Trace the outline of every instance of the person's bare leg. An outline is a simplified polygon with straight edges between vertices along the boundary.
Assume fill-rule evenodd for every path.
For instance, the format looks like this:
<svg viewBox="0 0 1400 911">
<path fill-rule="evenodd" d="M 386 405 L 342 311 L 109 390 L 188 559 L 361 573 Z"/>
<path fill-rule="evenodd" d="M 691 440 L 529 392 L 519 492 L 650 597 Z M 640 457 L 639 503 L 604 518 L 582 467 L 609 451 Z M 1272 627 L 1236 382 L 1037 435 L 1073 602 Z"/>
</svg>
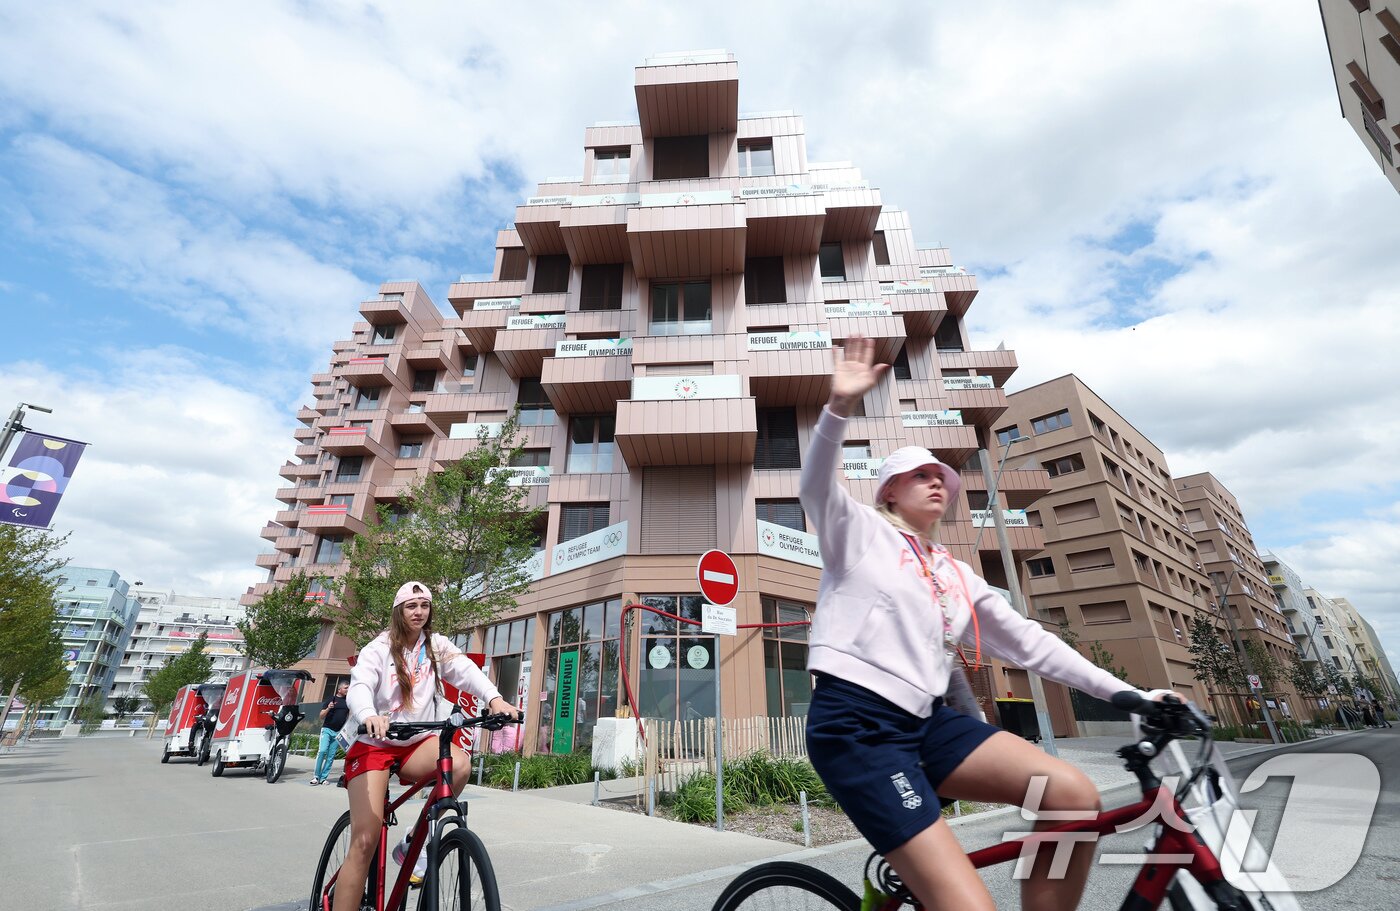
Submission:
<svg viewBox="0 0 1400 911">
<path fill-rule="evenodd" d="M 358 911 L 369 867 L 378 844 L 383 821 L 384 801 L 389 774 L 387 770 L 364 772 L 347 783 L 351 812 L 351 838 L 348 852 L 336 881 L 333 911 Z"/>
<path fill-rule="evenodd" d="M 945 797 L 1025 806 L 1032 777 L 1045 776 L 1046 782 L 1038 810 L 1100 812 L 1101 802 L 1097 789 L 1084 773 L 1070 764 L 1049 755 L 1023 739 L 1005 732 L 998 732 L 973 751 L 944 781 L 938 790 Z M 1071 911 L 1078 906 L 1094 857 L 1094 843 L 1075 844 L 1062 877 L 1051 877 L 1051 870 L 1059 845 L 1047 842 L 1038 852 L 1029 876 L 1021 885 L 1023 911 Z M 1053 820 L 1035 824 L 1036 831 L 1066 820 Z"/>
<path fill-rule="evenodd" d="M 886 854 L 885 858 L 927 911 L 995 911 L 995 905 L 989 892 L 947 823 L 939 820 L 912 838 L 902 846 Z"/>
</svg>

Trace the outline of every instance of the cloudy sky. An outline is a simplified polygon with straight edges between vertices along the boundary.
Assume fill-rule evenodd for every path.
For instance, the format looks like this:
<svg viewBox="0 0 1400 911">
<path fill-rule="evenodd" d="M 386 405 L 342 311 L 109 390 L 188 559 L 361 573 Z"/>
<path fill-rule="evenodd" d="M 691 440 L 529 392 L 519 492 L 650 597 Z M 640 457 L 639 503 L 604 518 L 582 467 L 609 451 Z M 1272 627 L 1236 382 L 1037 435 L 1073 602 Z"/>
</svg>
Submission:
<svg viewBox="0 0 1400 911">
<path fill-rule="evenodd" d="M 978 275 L 982 290 L 970 318 L 976 345 L 1014 347 L 1022 364 L 1014 389 L 1074 371 L 1166 451 L 1174 474 L 1211 469 L 1238 494 L 1261 548 L 1278 551 L 1318 589 L 1349 598 L 1374 622 L 1400 665 L 1400 319 L 1400 200 L 1341 117 L 1316 5 L 1269 2 L 808 4 L 661 4 L 249 3 L 9 3 L 0 7 L 0 299 L 13 342 L 0 357 L 0 408 L 24 399 L 55 407 L 30 426 L 93 442 L 58 516 L 76 563 L 116 567 L 126 578 L 194 593 L 236 595 L 263 574 L 253 566 L 301 403 L 364 299 L 384 280 L 419 280 L 441 306 L 456 275 L 489 270 L 494 234 L 540 177 L 581 173 L 581 131 L 594 121 L 635 119 L 632 68 L 655 51 L 727 47 L 740 59 L 741 110 L 794 109 L 805 115 L 811 158 L 857 162 L 888 203 L 910 210 L 921 244 L 941 242 Z"/>
</svg>

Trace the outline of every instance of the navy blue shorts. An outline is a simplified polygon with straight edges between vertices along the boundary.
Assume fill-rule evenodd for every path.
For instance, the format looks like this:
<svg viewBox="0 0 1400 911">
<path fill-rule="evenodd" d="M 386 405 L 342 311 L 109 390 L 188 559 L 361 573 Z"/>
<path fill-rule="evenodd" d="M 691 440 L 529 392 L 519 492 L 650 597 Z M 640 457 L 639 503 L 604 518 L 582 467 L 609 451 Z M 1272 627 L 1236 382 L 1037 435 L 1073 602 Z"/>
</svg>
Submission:
<svg viewBox="0 0 1400 911">
<path fill-rule="evenodd" d="M 887 854 L 939 820 L 943 804 L 936 790 L 970 753 L 1000 729 L 950 708 L 938 699 L 929 718 L 919 718 L 865 688 L 830 675 L 818 674 L 807 721 L 807 744 L 810 760 L 835 800 L 876 851 Z"/>
</svg>

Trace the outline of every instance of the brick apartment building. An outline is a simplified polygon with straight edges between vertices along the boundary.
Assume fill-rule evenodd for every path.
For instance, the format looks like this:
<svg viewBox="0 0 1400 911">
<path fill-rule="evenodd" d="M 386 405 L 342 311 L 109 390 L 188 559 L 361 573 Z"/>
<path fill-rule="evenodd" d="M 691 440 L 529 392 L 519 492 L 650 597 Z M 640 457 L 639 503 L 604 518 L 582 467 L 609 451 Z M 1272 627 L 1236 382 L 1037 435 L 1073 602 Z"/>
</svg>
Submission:
<svg viewBox="0 0 1400 911">
<path fill-rule="evenodd" d="M 545 507 L 531 587 L 514 614 L 485 629 L 456 631 L 489 658 L 489 672 L 509 698 L 522 686 L 536 717 L 526 748 L 544 750 L 587 743 L 594 719 L 612 716 L 619 705 L 620 607 L 635 600 L 699 619 L 696 556 L 716 546 L 734 555 L 741 575 L 739 623 L 804 618 L 815 603 L 821 560 L 797 499 L 801 459 L 829 386 L 833 347 L 855 332 L 871 338 L 892 370 L 851 422 L 843 469 L 851 493 L 869 503 L 880 459 L 901 445 L 921 444 L 963 471 L 965 493 L 943 524 L 943 541 L 996 585 L 1006 586 L 994 534 L 978 539 L 970 509 L 987 505 L 980 456 L 1008 404 L 1003 387 L 1018 365 L 1013 351 L 975 349 L 963 323 L 978 286 L 944 248 L 919 246 L 908 214 L 884 204 L 879 190 L 851 163 L 810 161 L 803 118 L 791 112 L 740 115 L 738 65 L 728 53 L 653 57 L 635 70 L 638 122 L 592 126 L 574 153 L 581 176 L 542 183 L 497 236 L 493 272 L 451 285 L 447 317 L 415 283 L 386 283 L 314 382 L 315 403 L 299 412 L 296 459 L 283 467 L 282 509 L 262 533 L 273 548 L 257 560 L 269 577 L 243 597 L 246 604 L 299 569 L 327 576 L 340 571 L 346 538 L 364 530 L 377 504 L 392 504 L 413 478 L 459 458 L 518 407 L 525 449 L 516 473 L 532 504 Z M 712 638 L 641 613 L 627 649 L 640 714 L 668 719 L 715 716 Z M 804 715 L 810 695 L 805 627 L 744 631 L 724 644 L 721 667 L 726 717 Z M 1051 488 L 1044 469 L 1006 470 L 1002 505 L 1016 515 Z M 343 674 L 352 643 L 327 635 L 307 667 L 321 679 Z M 974 674 L 983 695 L 1027 692 L 1024 671 L 988 664 Z M 573 666 L 580 707 L 569 731 L 557 728 L 554 698 Z M 1043 549 L 1041 530 L 1021 525 L 1007 530 L 1018 562 Z M 1057 728 L 1069 734 L 1068 699 L 1056 687 L 1051 702 Z"/>
</svg>

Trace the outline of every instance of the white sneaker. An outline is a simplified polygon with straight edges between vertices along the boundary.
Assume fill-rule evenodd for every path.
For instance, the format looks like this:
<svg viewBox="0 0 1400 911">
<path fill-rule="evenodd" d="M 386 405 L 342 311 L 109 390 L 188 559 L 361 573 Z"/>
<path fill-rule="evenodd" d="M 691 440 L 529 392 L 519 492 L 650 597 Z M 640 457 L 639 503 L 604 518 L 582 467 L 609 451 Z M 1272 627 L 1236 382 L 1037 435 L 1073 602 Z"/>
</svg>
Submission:
<svg viewBox="0 0 1400 911">
<path fill-rule="evenodd" d="M 426 846 L 416 859 L 410 883 L 415 886 L 420 884 L 427 870 Z M 395 863 L 402 867 L 411 839 L 411 833 L 395 846 L 392 852 L 392 856 Z"/>
</svg>

